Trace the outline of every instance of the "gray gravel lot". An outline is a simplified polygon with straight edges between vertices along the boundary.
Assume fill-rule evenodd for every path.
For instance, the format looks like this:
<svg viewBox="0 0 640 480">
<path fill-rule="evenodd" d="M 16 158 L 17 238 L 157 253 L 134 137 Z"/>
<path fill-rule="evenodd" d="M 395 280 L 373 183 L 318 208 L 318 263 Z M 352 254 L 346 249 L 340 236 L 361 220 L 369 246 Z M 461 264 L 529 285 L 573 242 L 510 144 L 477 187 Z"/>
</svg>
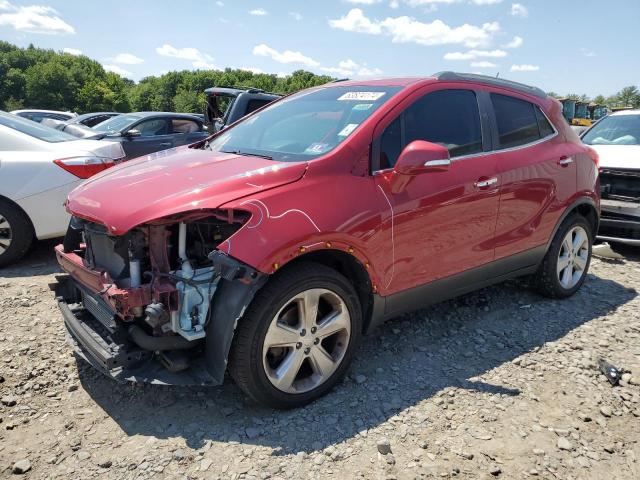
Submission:
<svg viewBox="0 0 640 480">
<path fill-rule="evenodd" d="M 629 256 L 623 260 L 595 259 L 586 283 L 579 293 L 566 301 L 548 301 L 529 290 L 524 282 L 510 282 L 395 319 L 365 338 L 347 379 L 328 396 L 302 409 L 284 412 L 263 409 L 249 403 L 230 380 L 221 388 L 182 388 L 116 384 L 75 359 L 65 341 L 64 328 L 48 286 L 57 271 L 51 250 L 54 242 L 44 242 L 23 263 L 0 272 L 0 477 L 47 478 L 371 478 L 461 478 L 640 479 L 640 360 L 640 256 Z M 611 387 L 595 365 L 601 356 L 627 371 L 620 386 Z"/>
</svg>

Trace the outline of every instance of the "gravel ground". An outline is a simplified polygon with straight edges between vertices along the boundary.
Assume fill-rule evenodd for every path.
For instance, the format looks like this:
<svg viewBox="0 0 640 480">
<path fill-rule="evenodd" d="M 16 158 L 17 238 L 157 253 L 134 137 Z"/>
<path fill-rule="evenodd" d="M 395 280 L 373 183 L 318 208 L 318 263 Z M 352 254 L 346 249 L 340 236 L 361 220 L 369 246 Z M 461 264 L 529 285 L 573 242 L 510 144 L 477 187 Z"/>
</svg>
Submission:
<svg viewBox="0 0 640 480">
<path fill-rule="evenodd" d="M 550 301 L 532 293 L 523 282 L 510 282 L 395 319 L 365 338 L 347 379 L 330 394 L 306 408 L 285 412 L 263 409 L 250 404 L 230 380 L 222 388 L 180 388 L 116 384 L 75 359 L 66 343 L 63 323 L 47 287 L 57 270 L 51 252 L 52 242 L 40 244 L 25 262 L 0 272 L 0 477 L 36 478 L 340 478 L 483 478 L 640 479 L 640 330 L 640 255 L 621 260 L 595 259 L 588 279 L 581 291 L 567 301 Z M 601 356 L 626 371 L 620 386 L 612 387 L 595 366 Z"/>
</svg>

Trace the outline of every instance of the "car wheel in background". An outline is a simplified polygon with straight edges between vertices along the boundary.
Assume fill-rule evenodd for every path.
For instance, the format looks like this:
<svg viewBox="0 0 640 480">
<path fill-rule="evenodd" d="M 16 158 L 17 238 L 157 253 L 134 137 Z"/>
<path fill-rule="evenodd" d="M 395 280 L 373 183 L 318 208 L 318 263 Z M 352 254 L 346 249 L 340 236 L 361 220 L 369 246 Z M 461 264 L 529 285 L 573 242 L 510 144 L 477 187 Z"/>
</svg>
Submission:
<svg viewBox="0 0 640 480">
<path fill-rule="evenodd" d="M 29 220 L 20 209 L 8 202 L 0 199 L 0 268 L 18 260 L 29 250 L 34 238 L 34 234 L 32 226 Z"/>
<path fill-rule="evenodd" d="M 564 220 L 557 232 L 538 271 L 535 275 L 535 283 L 540 293 L 551 298 L 565 298 L 571 296 L 580 288 L 586 277 L 590 263 L 592 252 L 593 236 L 589 222 L 582 216 L 575 214 Z"/>
<path fill-rule="evenodd" d="M 235 335 L 230 356 L 229 371 L 238 386 L 254 401 L 275 408 L 291 408 L 304 405 L 327 393 L 345 374 L 360 338 L 362 314 L 358 297 L 349 281 L 336 271 L 321 264 L 305 263 L 277 273 L 256 296 L 240 322 Z"/>
</svg>

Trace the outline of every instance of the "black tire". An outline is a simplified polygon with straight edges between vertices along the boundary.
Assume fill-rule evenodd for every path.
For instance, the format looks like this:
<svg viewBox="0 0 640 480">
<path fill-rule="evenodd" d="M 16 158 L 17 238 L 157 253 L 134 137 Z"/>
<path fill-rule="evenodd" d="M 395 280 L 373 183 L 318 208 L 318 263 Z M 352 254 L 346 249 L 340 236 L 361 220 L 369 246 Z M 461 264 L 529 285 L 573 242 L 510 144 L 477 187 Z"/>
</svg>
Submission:
<svg viewBox="0 0 640 480">
<path fill-rule="evenodd" d="M 560 226 L 538 270 L 534 276 L 534 284 L 539 293 L 550 298 L 566 298 L 574 294 L 582 285 L 587 275 L 592 256 L 593 236 L 592 228 L 589 222 L 582 216 L 578 214 L 573 214 L 566 218 Z M 557 270 L 558 266 L 558 260 L 563 240 L 570 230 L 577 226 L 581 227 L 586 231 L 588 239 L 588 255 L 585 267 L 582 276 L 578 282 L 571 288 L 562 287 Z"/>
<path fill-rule="evenodd" d="M 32 245 L 34 238 L 34 232 L 31 222 L 21 210 L 9 202 L 0 199 L 0 216 L 6 220 L 5 224 L 0 225 L 0 232 L 5 232 L 8 230 L 2 228 L 7 222 L 10 227 L 11 233 L 11 242 L 6 249 L 3 248 L 0 254 L 0 268 L 8 265 L 18 260 L 24 256 Z M 7 243 L 2 240 L 3 236 L 0 234 L 0 245 L 6 247 Z"/>
<path fill-rule="evenodd" d="M 299 407 L 309 403 L 327 393 L 344 377 L 359 343 L 362 329 L 362 312 L 358 297 L 351 283 L 338 272 L 324 265 L 309 262 L 293 266 L 289 269 L 284 269 L 273 276 L 268 282 L 256 295 L 240 322 L 235 333 L 229 357 L 229 373 L 239 387 L 255 402 L 273 408 L 286 409 Z M 312 390 L 301 393 L 287 393 L 275 387 L 268 378 L 263 365 L 263 346 L 268 329 L 277 313 L 298 293 L 317 288 L 327 289 L 338 295 L 346 305 L 351 321 L 349 341 L 339 366 L 329 378 Z"/>
</svg>

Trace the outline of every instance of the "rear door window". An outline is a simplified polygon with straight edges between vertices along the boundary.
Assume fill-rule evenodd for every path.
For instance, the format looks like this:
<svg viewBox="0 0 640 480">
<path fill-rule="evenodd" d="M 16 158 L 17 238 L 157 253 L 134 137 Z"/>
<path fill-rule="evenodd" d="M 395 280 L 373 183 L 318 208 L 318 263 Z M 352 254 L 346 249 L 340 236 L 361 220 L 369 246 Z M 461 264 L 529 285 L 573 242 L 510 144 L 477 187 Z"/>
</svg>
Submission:
<svg viewBox="0 0 640 480">
<path fill-rule="evenodd" d="M 187 119 L 172 119 L 171 124 L 172 122 L 172 132 L 178 134 L 192 133 L 200 131 L 199 124 L 195 121 Z"/>
<path fill-rule="evenodd" d="M 499 149 L 511 148 L 534 142 L 541 138 L 540 130 L 538 126 L 538 121 L 534 107 L 532 103 L 508 96 L 492 93 L 490 95 L 495 113 L 499 137 Z"/>
</svg>

